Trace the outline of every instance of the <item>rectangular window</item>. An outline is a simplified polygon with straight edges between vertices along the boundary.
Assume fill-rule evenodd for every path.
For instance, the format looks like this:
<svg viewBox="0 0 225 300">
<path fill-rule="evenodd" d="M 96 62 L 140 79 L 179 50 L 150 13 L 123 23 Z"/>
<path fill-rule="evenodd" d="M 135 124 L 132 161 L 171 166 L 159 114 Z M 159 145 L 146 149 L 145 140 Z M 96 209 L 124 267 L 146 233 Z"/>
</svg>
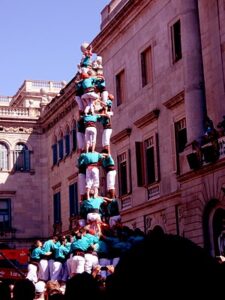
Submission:
<svg viewBox="0 0 225 300">
<path fill-rule="evenodd" d="M 151 82 L 152 82 L 152 60 L 151 47 L 149 47 L 141 53 L 141 66 L 142 84 L 142 88 Z"/>
<path fill-rule="evenodd" d="M 3 231 L 11 228 L 11 200 L 9 199 L 0 199 L 0 230 Z"/>
<path fill-rule="evenodd" d="M 153 137 L 152 137 L 145 141 L 145 150 L 146 168 L 146 174 L 147 176 L 146 181 L 147 185 L 148 185 L 155 182 L 156 181 L 155 172 L 155 165 L 154 148 L 154 141 Z"/>
<path fill-rule="evenodd" d="M 0 170 L 7 170 L 8 168 L 8 149 L 5 144 L 1 143 L 0 144 Z"/>
<path fill-rule="evenodd" d="M 70 136 L 71 135 L 67 134 L 65 136 L 65 155 L 69 155 L 70 151 Z"/>
<path fill-rule="evenodd" d="M 181 59 L 182 57 L 181 38 L 181 24 L 179 19 L 171 28 L 172 46 L 172 53 L 173 63 L 174 63 Z"/>
<path fill-rule="evenodd" d="M 53 144 L 55 145 L 52 145 L 52 149 L 53 161 L 53 165 L 56 165 L 57 163 L 58 157 L 57 148 L 57 144 Z"/>
<path fill-rule="evenodd" d="M 184 151 L 186 143 L 187 143 L 187 136 L 186 123 L 186 119 L 184 118 L 179 121 L 175 123 L 175 129 L 176 143 L 176 147 L 177 153 L 180 153 Z"/>
<path fill-rule="evenodd" d="M 116 92 L 117 106 L 122 105 L 120 104 L 124 103 L 125 99 L 125 72 L 123 69 L 121 72 L 116 75 Z"/>
<path fill-rule="evenodd" d="M 184 118 L 174 124 L 175 128 L 175 134 L 176 152 L 176 171 L 178 175 L 180 172 L 180 166 L 179 153 L 181 153 L 184 151 L 186 143 L 187 143 L 187 136 L 186 123 L 186 119 Z"/>
<path fill-rule="evenodd" d="M 29 171 L 30 169 L 30 151 L 28 149 L 24 149 L 22 150 L 16 150 L 14 153 L 15 169 L 18 171 Z"/>
<path fill-rule="evenodd" d="M 74 152 L 77 148 L 77 138 L 76 131 L 76 127 L 72 129 L 72 144 L 73 150 Z"/>
<path fill-rule="evenodd" d="M 137 184 L 138 186 L 142 186 L 145 185 L 145 180 L 144 163 L 144 158 L 143 147 L 143 143 L 141 142 L 135 142 L 136 154 L 136 159 L 137 177 Z"/>
<path fill-rule="evenodd" d="M 54 217 L 54 224 L 60 224 L 61 222 L 61 197 L 60 192 L 56 193 L 55 193 L 53 197 L 53 201 Z"/>
<path fill-rule="evenodd" d="M 118 166 L 119 184 L 119 188 L 120 196 L 125 195 L 128 193 L 128 186 L 127 182 L 128 178 L 127 165 L 127 157 L 126 153 L 124 153 L 118 156 Z"/>
<path fill-rule="evenodd" d="M 69 199 L 70 213 L 70 217 L 72 217 L 78 215 L 78 194 L 77 183 L 75 183 L 69 186 Z"/>
<path fill-rule="evenodd" d="M 140 186 L 146 186 L 158 181 L 159 179 L 159 158 L 158 139 L 158 135 L 156 134 L 152 136 L 143 142 L 136 142 L 136 155 L 137 177 L 137 185 Z"/>
<path fill-rule="evenodd" d="M 62 160 L 63 158 L 64 153 L 63 148 L 63 137 L 62 139 L 58 141 L 59 153 L 59 160 Z"/>
</svg>

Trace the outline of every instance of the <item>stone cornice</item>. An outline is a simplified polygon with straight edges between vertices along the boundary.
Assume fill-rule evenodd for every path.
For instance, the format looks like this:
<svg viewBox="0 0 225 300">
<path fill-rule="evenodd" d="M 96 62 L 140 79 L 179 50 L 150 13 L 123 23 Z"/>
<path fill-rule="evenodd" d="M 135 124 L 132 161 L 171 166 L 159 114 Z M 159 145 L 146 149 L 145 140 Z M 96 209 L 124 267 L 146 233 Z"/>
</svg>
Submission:
<svg viewBox="0 0 225 300">
<path fill-rule="evenodd" d="M 130 136 L 132 129 L 128 127 L 128 128 L 125 129 L 121 131 L 115 135 L 111 138 L 111 142 L 114 144 L 116 144 L 122 140 Z"/>
<path fill-rule="evenodd" d="M 70 111 L 76 107 L 76 102 L 74 101 L 75 89 L 72 84 L 74 79 L 70 81 L 70 82 L 66 87 L 64 93 L 60 96 L 54 98 L 46 107 L 44 112 L 41 116 L 40 121 L 39 119 L 40 124 L 43 129 L 43 132 L 45 132 L 52 128 L 54 125 L 58 123 L 58 121 L 65 117 Z"/>
<path fill-rule="evenodd" d="M 43 128 L 43 132 L 45 132 L 52 128 L 56 124 L 70 112 L 76 105 L 75 101 L 73 101 L 73 102 L 66 106 L 63 110 L 61 108 L 61 111 L 55 114 L 55 116 L 53 115 L 51 119 L 45 119 L 43 123 L 45 124 L 41 124 L 42 128 Z"/>
<path fill-rule="evenodd" d="M 74 95 L 75 95 L 75 83 L 74 85 L 75 76 L 66 86 L 63 90 L 61 90 L 62 95 L 54 97 L 52 100 L 49 104 L 47 104 L 44 112 L 41 116 L 41 119 L 48 119 L 55 111 L 59 111 L 57 110 Z"/>
<path fill-rule="evenodd" d="M 109 18 L 108 24 L 103 27 L 102 31 L 95 38 L 91 43 L 93 47 L 94 52 L 99 53 L 101 53 L 102 49 L 104 49 L 106 45 L 102 42 L 107 40 L 106 44 L 108 44 L 118 36 L 132 21 L 152 0 L 147 0 L 143 1 L 137 0 L 129 0 L 113 17 L 113 12 L 112 15 L 112 19 L 111 19 L 109 14 L 108 20 Z"/>
<path fill-rule="evenodd" d="M 146 126 L 151 123 L 157 119 L 158 119 L 160 111 L 157 109 L 155 109 L 134 122 L 134 125 L 139 128 L 142 128 Z"/>
<path fill-rule="evenodd" d="M 184 103 L 184 91 L 181 92 L 172 98 L 167 101 L 163 103 L 164 106 L 169 109 L 173 109 L 179 105 L 183 103 Z"/>
</svg>

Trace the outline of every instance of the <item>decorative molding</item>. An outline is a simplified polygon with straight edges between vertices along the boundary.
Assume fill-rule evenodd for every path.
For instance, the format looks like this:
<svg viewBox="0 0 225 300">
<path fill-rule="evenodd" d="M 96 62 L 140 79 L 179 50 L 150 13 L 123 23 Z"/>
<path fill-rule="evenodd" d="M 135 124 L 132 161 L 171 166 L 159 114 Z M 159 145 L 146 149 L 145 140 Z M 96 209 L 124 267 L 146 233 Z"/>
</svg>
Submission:
<svg viewBox="0 0 225 300">
<path fill-rule="evenodd" d="M 75 173 L 67 177 L 68 181 L 72 181 L 73 179 L 77 178 L 78 174 L 78 172 Z"/>
<path fill-rule="evenodd" d="M 62 182 L 58 183 L 53 186 L 52 185 L 52 190 L 55 190 L 61 187 L 61 183 Z"/>
<path fill-rule="evenodd" d="M 46 132 L 53 127 L 69 113 L 76 105 L 75 101 L 74 101 L 69 104 L 71 105 L 69 105 L 63 109 L 60 113 L 56 114 L 56 116 L 47 124 L 43 126 L 43 131 Z"/>
<path fill-rule="evenodd" d="M 117 134 L 115 135 L 111 138 L 111 142 L 114 144 L 116 144 L 122 140 L 130 136 L 131 134 L 132 129 L 128 127 L 128 128 L 125 129 L 121 131 Z"/>
<path fill-rule="evenodd" d="M 34 129 L 35 128 L 31 128 L 17 127 L 3 127 L 3 128 L 2 132 L 11 133 L 18 133 L 22 134 L 25 133 L 29 133 L 29 134 L 33 133 Z"/>
<path fill-rule="evenodd" d="M 134 125 L 138 127 L 138 128 L 142 128 L 146 126 L 151 123 L 157 119 L 158 119 L 160 111 L 159 109 L 155 109 L 134 122 Z"/>
<path fill-rule="evenodd" d="M 180 104 L 184 103 L 184 91 L 181 92 L 172 98 L 167 101 L 163 103 L 164 106 L 169 109 L 173 109 L 179 105 L 182 105 Z"/>
<path fill-rule="evenodd" d="M 21 126 L 19 127 L 10 126 L 10 127 L 5 126 L 1 126 L 0 128 L 0 132 L 3 133 L 10 133 L 27 134 L 31 134 L 33 133 L 38 134 L 42 133 L 42 132 L 41 128 L 37 127 L 38 126 L 33 127 L 29 127 L 29 128 Z"/>
<path fill-rule="evenodd" d="M 0 190 L 0 195 L 15 195 L 16 193 L 16 191 L 11 191 L 7 190 L 3 191 L 5 190 L 1 191 Z"/>
</svg>

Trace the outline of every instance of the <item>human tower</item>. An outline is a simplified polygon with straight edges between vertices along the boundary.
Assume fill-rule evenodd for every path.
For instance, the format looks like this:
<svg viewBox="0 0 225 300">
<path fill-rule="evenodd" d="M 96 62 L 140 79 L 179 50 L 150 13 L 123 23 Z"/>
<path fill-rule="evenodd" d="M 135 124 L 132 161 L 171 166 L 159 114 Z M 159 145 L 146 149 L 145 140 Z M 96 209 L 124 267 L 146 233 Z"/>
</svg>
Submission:
<svg viewBox="0 0 225 300">
<path fill-rule="evenodd" d="M 38 239 L 32 247 L 28 271 L 27 278 L 35 283 L 40 280 L 47 282 L 49 280 L 55 280 L 63 282 L 77 274 L 85 272 L 92 274 L 98 270 L 102 278 L 106 278 L 112 268 L 114 268 L 118 262 L 121 254 L 129 248 L 131 243 L 128 239 L 128 234 L 121 230 L 120 217 L 117 200 L 116 201 L 115 185 L 116 173 L 115 164 L 110 152 L 110 139 L 112 132 L 111 123 L 111 119 L 113 115 L 112 108 L 113 95 L 107 91 L 103 72 L 102 59 L 99 55 L 93 61 L 92 47 L 87 43 L 82 43 L 81 48 L 83 54 L 75 80 L 75 99 L 79 108 L 79 119 L 77 123 L 77 150 L 78 156 L 77 163 L 78 171 L 78 184 L 80 200 L 80 217 L 76 227 L 66 236 L 62 235 L 50 237 L 44 244 Z M 104 170 L 106 177 L 106 196 L 99 195 L 99 172 L 100 166 Z M 102 133 L 102 148 L 100 152 L 96 151 L 97 126 L 97 122 L 101 123 L 103 128 Z"/>
<path fill-rule="evenodd" d="M 79 116 L 77 132 L 78 156 L 78 161 L 77 165 L 79 170 L 78 177 L 78 183 L 80 198 L 81 199 L 80 214 L 82 218 L 80 222 L 83 224 L 92 224 L 96 225 L 103 221 L 101 216 L 105 215 L 104 221 L 108 221 L 111 226 L 120 219 L 118 212 L 118 206 L 116 215 L 112 212 L 113 206 L 117 206 L 117 202 L 115 198 L 115 187 L 116 171 L 114 159 L 112 158 L 110 148 L 110 140 L 112 132 L 111 119 L 113 115 L 112 106 L 114 96 L 108 92 L 103 72 L 102 61 L 102 57 L 98 56 L 93 60 L 92 46 L 85 42 L 81 45 L 82 57 L 80 64 L 79 64 L 75 82 L 76 88 L 75 97 L 79 110 Z M 102 167 L 106 176 L 106 186 L 107 194 L 103 197 L 99 195 L 99 168 Z M 98 131 L 98 121 L 102 126 L 102 149 L 100 153 L 96 151 L 96 143 Z M 104 215 L 104 211 L 108 212 Z"/>
</svg>

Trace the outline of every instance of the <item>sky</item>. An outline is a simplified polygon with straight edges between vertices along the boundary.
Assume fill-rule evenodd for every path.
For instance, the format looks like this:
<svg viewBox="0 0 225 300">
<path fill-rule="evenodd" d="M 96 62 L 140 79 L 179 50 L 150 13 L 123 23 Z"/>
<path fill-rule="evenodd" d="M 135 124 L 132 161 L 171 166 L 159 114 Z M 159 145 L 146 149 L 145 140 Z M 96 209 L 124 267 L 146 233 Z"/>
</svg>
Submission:
<svg viewBox="0 0 225 300">
<path fill-rule="evenodd" d="M 14 96 L 25 80 L 41 80 L 64 81 L 69 82 L 74 76 L 77 71 L 77 64 L 80 62 L 82 54 L 79 46 L 84 42 L 91 42 L 100 31 L 101 17 L 101 11 L 111 0 L 0 0 L 0 96 Z"/>
</svg>

